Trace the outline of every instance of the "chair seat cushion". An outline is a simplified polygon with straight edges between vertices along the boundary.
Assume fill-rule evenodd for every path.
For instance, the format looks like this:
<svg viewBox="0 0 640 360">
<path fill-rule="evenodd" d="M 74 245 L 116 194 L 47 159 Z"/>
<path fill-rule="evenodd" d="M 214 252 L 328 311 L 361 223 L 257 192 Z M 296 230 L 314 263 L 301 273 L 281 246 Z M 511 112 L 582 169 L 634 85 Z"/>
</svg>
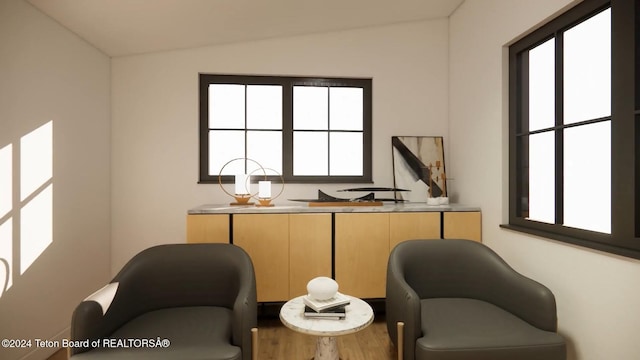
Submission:
<svg viewBox="0 0 640 360">
<path fill-rule="evenodd" d="M 73 356 L 72 360 L 135 359 L 149 359 L 160 360 L 169 359 L 192 360 L 241 360 L 241 349 L 230 344 L 231 338 L 232 311 L 228 309 L 219 307 L 204 307 L 185 307 L 161 309 L 143 314 L 125 324 L 110 336 L 111 344 L 115 343 L 117 347 L 102 347 Z M 125 345 L 132 339 L 156 339 L 169 339 L 170 345 L 166 347 L 135 346 L 135 341 L 132 346 L 118 346 L 117 339 L 122 339 L 121 345 Z"/>
<path fill-rule="evenodd" d="M 492 304 L 474 299 L 452 298 L 421 299 L 421 324 L 423 336 L 416 341 L 416 359 L 421 360 L 505 360 L 509 359 L 528 360 L 549 360 L 565 358 L 565 342 L 557 333 L 540 330 L 514 315 Z"/>
</svg>

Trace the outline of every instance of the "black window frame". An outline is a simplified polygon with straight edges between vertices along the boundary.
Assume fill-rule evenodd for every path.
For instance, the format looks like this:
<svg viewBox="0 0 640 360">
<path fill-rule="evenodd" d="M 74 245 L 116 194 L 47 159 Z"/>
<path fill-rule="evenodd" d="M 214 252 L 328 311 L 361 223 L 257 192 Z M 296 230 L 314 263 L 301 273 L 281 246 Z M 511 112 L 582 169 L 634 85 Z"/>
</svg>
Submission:
<svg viewBox="0 0 640 360">
<path fill-rule="evenodd" d="M 282 85 L 283 91 L 282 157 L 282 179 L 288 183 L 372 183 L 372 78 L 312 77 L 220 74 L 200 73 L 199 78 L 199 183 L 219 183 L 218 175 L 209 175 L 209 104 L 208 91 L 210 84 L 270 85 Z M 325 132 L 357 132 L 363 134 L 363 171 L 361 176 L 340 176 L 336 175 L 316 176 L 302 176 L 293 174 L 293 86 L 359 87 L 363 89 L 363 131 L 339 130 L 317 130 Z M 225 183 L 234 181 L 231 176 L 222 176 L 221 180 Z M 269 176 L 270 180 L 278 182 L 281 177 Z"/>
<path fill-rule="evenodd" d="M 505 228 L 628 257 L 640 259 L 640 161 L 640 70 L 638 64 L 640 50 L 640 0 L 586 0 L 509 46 L 509 224 L 500 225 Z M 562 205 L 556 205 L 556 224 L 550 224 L 529 220 L 522 216 L 521 200 L 524 192 L 522 178 L 525 174 L 523 162 L 528 150 L 517 141 L 521 134 L 522 114 L 529 110 L 526 98 L 527 79 L 525 75 L 526 62 L 521 55 L 552 38 L 556 38 L 556 62 L 556 114 L 561 113 L 562 74 L 558 70 L 562 68 L 562 56 L 557 52 L 562 46 L 562 37 L 558 35 L 610 6 L 612 36 L 611 43 L 611 192 L 611 235 L 563 226 L 560 222 Z M 556 138 L 556 174 L 562 174 L 562 152 L 557 149 L 563 145 L 561 136 Z M 561 203 L 562 191 L 558 191 L 558 186 L 562 187 L 562 177 L 556 177 L 556 204 Z M 595 119 L 591 122 L 597 122 L 608 119 Z"/>
</svg>

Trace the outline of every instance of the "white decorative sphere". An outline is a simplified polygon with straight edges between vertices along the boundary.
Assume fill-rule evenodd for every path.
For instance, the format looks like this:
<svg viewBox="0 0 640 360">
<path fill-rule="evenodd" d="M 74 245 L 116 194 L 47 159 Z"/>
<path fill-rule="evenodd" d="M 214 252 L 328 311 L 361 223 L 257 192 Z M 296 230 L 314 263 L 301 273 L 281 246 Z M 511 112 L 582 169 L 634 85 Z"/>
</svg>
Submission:
<svg viewBox="0 0 640 360">
<path fill-rule="evenodd" d="M 335 296 L 338 290 L 338 283 L 334 280 L 328 277 L 316 277 L 308 282 L 307 287 L 308 294 L 313 298 L 317 300 L 327 300 Z"/>
</svg>

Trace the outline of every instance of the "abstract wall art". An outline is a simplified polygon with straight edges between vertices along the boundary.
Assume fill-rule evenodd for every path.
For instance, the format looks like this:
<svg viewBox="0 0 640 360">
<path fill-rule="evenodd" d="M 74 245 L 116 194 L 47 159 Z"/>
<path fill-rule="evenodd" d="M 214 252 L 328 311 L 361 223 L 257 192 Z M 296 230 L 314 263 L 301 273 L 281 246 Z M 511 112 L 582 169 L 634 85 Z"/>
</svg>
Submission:
<svg viewBox="0 0 640 360">
<path fill-rule="evenodd" d="M 407 192 L 399 192 L 395 194 L 396 199 L 411 202 L 426 202 L 429 197 L 447 197 L 443 137 L 439 136 L 392 136 L 392 153 L 393 165 L 394 187 L 411 190 Z"/>
</svg>

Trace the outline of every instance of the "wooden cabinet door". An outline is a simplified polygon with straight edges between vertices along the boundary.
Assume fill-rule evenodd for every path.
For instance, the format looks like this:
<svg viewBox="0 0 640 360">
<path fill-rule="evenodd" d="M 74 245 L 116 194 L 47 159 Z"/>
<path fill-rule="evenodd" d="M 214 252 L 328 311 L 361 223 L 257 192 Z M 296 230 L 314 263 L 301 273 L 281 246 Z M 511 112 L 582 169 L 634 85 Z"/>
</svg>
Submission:
<svg viewBox="0 0 640 360">
<path fill-rule="evenodd" d="M 332 246 L 331 242 L 332 238 L 331 227 L 331 214 L 326 213 L 324 214 L 289 214 L 290 261 L 289 275 L 290 287 L 289 298 L 293 298 L 307 293 L 306 288 L 306 284 L 312 279 L 319 276 L 331 277 Z"/>
<path fill-rule="evenodd" d="M 401 213 L 390 213 L 390 226 L 389 245 L 391 251 L 399 243 L 406 240 L 419 239 L 440 239 L 441 235 L 441 228 L 440 224 L 441 212 L 409 212 Z"/>
<path fill-rule="evenodd" d="M 482 233 L 481 230 L 481 212 L 443 212 L 443 221 L 444 239 L 467 239 L 481 242 Z"/>
<path fill-rule="evenodd" d="M 289 214 L 233 214 L 233 243 L 247 251 L 252 260 L 256 275 L 257 297 L 258 302 L 285 301 L 289 299 Z"/>
<path fill-rule="evenodd" d="M 229 243 L 229 214 L 193 214 L 187 215 L 186 236 L 186 243 Z"/>
<path fill-rule="evenodd" d="M 340 292 L 362 298 L 384 298 L 386 291 L 386 270 L 389 252 L 389 213 L 336 213 L 335 218 L 335 278 L 339 285 Z"/>
</svg>

